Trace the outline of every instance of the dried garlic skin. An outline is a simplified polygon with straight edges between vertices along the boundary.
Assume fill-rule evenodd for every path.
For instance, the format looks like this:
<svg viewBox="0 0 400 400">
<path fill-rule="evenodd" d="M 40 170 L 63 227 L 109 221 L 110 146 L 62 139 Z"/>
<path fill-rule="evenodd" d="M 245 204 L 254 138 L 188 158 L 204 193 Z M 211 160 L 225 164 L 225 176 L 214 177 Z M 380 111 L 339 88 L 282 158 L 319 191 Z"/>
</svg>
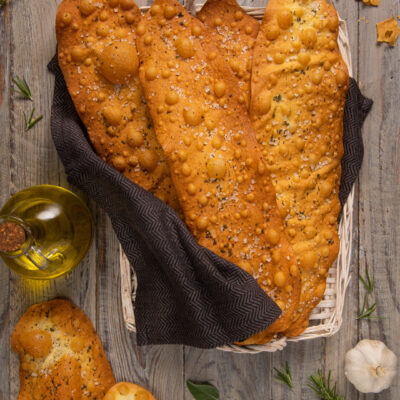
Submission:
<svg viewBox="0 0 400 400">
<path fill-rule="evenodd" d="M 345 375 L 350 382 L 362 393 L 379 393 L 390 386 L 397 372 L 397 357 L 383 342 L 375 340 L 369 340 L 365 339 L 360 341 L 355 347 L 347 352 L 345 358 Z"/>
</svg>

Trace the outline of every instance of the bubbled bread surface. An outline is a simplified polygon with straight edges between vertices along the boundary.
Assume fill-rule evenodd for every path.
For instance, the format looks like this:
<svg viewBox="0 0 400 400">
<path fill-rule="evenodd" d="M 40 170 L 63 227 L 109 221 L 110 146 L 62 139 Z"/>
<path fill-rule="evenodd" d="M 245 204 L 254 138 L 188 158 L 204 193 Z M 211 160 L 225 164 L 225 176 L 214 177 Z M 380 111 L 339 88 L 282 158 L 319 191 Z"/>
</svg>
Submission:
<svg viewBox="0 0 400 400">
<path fill-rule="evenodd" d="M 278 204 L 284 219 L 285 232 L 294 250 L 301 273 L 302 285 L 300 304 L 296 314 L 296 321 L 285 333 L 289 336 L 297 336 L 308 326 L 310 312 L 320 301 L 324 293 L 329 268 L 338 255 L 339 241 L 337 230 L 337 219 L 340 211 L 339 192 L 342 154 L 343 114 L 346 94 L 348 87 L 348 71 L 338 48 L 338 17 L 335 9 L 324 0 L 270 0 L 268 4 L 254 50 L 251 93 L 251 118 L 277 194 Z"/>
<path fill-rule="evenodd" d="M 12 334 L 11 342 L 12 348 L 20 357 L 20 385 L 19 400 L 86 400 L 102 400 L 108 389 L 115 384 L 113 373 L 104 353 L 100 340 L 90 321 L 85 314 L 68 300 L 55 299 L 44 303 L 40 303 L 32 306 L 25 312 L 17 324 Z"/>
<path fill-rule="evenodd" d="M 145 389 L 135 384 L 127 382 L 120 382 L 115 384 L 112 388 L 109 389 L 103 400 L 156 400 L 152 394 Z"/>
<path fill-rule="evenodd" d="M 59 63 L 76 109 L 88 132 L 89 137 L 99 155 L 108 163 L 134 182 L 155 194 L 174 208 L 178 209 L 176 195 L 162 149 L 155 136 L 150 116 L 144 102 L 138 75 L 139 62 L 135 41 L 136 37 L 135 29 L 142 14 L 133 0 L 64 0 L 60 5 L 57 13 L 56 24 Z"/>
<path fill-rule="evenodd" d="M 276 301 L 283 311 L 283 315 L 266 331 L 252 338 L 248 342 L 263 342 L 270 339 L 273 333 L 287 329 L 292 321 L 294 311 L 298 305 L 300 278 L 296 261 L 283 229 L 283 223 L 276 205 L 275 193 L 257 144 L 245 104 L 239 99 L 242 95 L 234 75 L 202 23 L 188 14 L 184 7 L 172 0 L 156 0 L 138 27 L 137 43 L 141 61 L 140 76 L 147 103 L 154 122 L 157 137 L 167 157 L 174 182 L 187 224 L 199 243 L 241 267 L 256 278 L 261 287 Z M 155 68 L 158 73 L 156 79 L 148 79 L 147 70 Z"/>
<path fill-rule="evenodd" d="M 253 49 L 260 25 L 256 19 L 246 14 L 244 10 L 239 6 L 236 0 L 208 0 L 197 15 L 207 28 L 214 42 L 221 54 L 228 63 L 238 80 L 239 87 L 242 91 L 242 95 L 247 106 L 249 105 L 250 97 L 251 69 Z"/>
</svg>

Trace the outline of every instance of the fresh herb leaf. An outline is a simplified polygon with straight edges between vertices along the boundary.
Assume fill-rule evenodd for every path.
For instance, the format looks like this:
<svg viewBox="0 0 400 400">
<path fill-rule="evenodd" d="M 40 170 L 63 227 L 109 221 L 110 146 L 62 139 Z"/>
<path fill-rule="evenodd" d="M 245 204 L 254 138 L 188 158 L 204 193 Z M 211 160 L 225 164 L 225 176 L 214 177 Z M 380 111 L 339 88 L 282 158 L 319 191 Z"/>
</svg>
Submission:
<svg viewBox="0 0 400 400">
<path fill-rule="evenodd" d="M 364 279 L 360 274 L 359 278 L 360 280 L 363 284 L 368 293 L 371 294 L 374 290 L 375 282 L 373 277 L 371 281 L 371 279 L 369 274 L 368 267 L 366 269 L 366 275 Z"/>
<path fill-rule="evenodd" d="M 359 279 L 365 288 L 367 292 L 364 298 L 363 304 L 361 312 L 358 316 L 357 319 L 380 319 L 381 317 L 376 316 L 372 316 L 372 315 L 376 310 L 376 303 L 375 303 L 370 306 L 367 305 L 367 300 L 368 296 L 372 294 L 374 290 L 375 286 L 375 281 L 373 276 L 371 280 L 371 277 L 369 273 L 368 267 L 367 266 L 365 273 L 365 278 L 363 278 L 360 274 Z"/>
<path fill-rule="evenodd" d="M 196 383 L 192 381 L 188 380 L 186 383 L 189 390 L 195 400 L 216 400 L 220 399 L 218 390 L 212 385 L 208 383 Z"/>
<path fill-rule="evenodd" d="M 281 370 L 280 370 L 274 367 L 274 371 L 276 372 L 276 376 L 273 376 L 275 380 L 284 384 L 285 384 L 293 391 L 294 389 L 292 381 L 291 374 L 287 361 L 284 368 L 282 365 Z"/>
<path fill-rule="evenodd" d="M 321 400 L 346 400 L 345 398 L 337 394 L 336 382 L 331 388 L 331 384 L 330 380 L 331 376 L 331 371 L 329 371 L 327 379 L 324 378 L 320 370 L 318 370 L 318 376 L 311 375 L 310 378 L 311 383 L 307 385 L 319 396 Z"/>
<path fill-rule="evenodd" d="M 383 319 L 383 317 L 376 316 L 372 316 L 372 315 L 376 310 L 376 303 L 373 304 L 369 307 L 368 308 L 366 302 L 367 298 L 365 296 L 362 310 L 360 314 L 357 318 L 358 319 Z"/>
<path fill-rule="evenodd" d="M 39 117 L 34 118 L 34 114 L 35 108 L 33 108 L 29 117 L 28 119 L 27 116 L 24 111 L 25 130 L 25 132 L 29 131 L 37 123 L 43 118 L 43 115 L 37 116 Z"/>
<path fill-rule="evenodd" d="M 17 76 L 13 79 L 13 83 L 18 87 L 13 90 L 25 98 L 30 100 L 32 101 L 33 100 L 30 88 L 24 76 L 23 78 Z"/>
</svg>

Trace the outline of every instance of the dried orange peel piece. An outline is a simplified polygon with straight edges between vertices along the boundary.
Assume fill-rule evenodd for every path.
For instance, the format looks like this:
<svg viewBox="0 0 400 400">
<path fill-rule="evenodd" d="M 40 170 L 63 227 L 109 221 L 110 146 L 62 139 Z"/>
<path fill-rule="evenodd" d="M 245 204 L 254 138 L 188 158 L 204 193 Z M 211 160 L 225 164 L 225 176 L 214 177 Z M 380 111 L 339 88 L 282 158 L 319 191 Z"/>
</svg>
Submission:
<svg viewBox="0 0 400 400">
<path fill-rule="evenodd" d="M 377 37 L 378 42 L 386 42 L 390 44 L 391 46 L 395 46 L 397 38 L 400 32 L 400 30 L 399 25 L 394 16 L 393 17 L 384 21 L 377 23 L 377 33 L 378 39 Z"/>
<path fill-rule="evenodd" d="M 136 37 L 135 28 L 141 17 L 141 12 L 133 0 L 64 0 L 59 7 L 56 19 L 56 28 L 59 56 L 59 63 L 76 109 L 88 132 L 89 137 L 98 154 L 107 162 L 135 183 L 152 192 L 177 210 L 178 204 L 175 190 L 172 184 L 168 167 L 160 145 L 157 140 L 147 108 L 142 99 L 142 91 L 139 80 L 138 71 L 139 61 L 135 43 Z"/>
<path fill-rule="evenodd" d="M 247 105 L 249 105 L 250 95 L 251 70 L 253 49 L 260 25 L 256 19 L 246 14 L 244 10 L 239 6 L 236 0 L 208 0 L 200 11 L 197 16 L 206 26 L 220 52 L 225 58 L 238 79 L 242 93 Z"/>
<path fill-rule="evenodd" d="M 272 333 L 283 331 L 291 324 L 294 311 L 298 305 L 300 278 L 296 261 L 283 229 L 283 222 L 276 204 L 276 199 L 271 179 L 266 170 L 245 105 L 239 101 L 241 94 L 236 78 L 225 60 L 219 53 L 212 38 L 199 20 L 191 16 L 182 5 L 173 0 L 156 0 L 139 26 L 141 34 L 136 38 L 141 60 L 140 77 L 146 99 L 154 124 L 157 137 L 167 157 L 178 196 L 184 212 L 186 223 L 200 244 L 238 265 L 255 277 L 262 288 L 273 298 L 283 311 L 282 315 L 269 329 L 250 339 L 247 343 L 261 343 L 270 339 Z M 157 79 L 148 79 L 147 71 L 154 68 L 157 72 Z"/>
<path fill-rule="evenodd" d="M 253 61 L 250 114 L 272 178 L 277 195 L 278 203 L 285 222 L 285 231 L 293 248 L 301 270 L 302 288 L 300 303 L 294 324 L 284 333 L 289 336 L 297 336 L 308 327 L 310 313 L 320 301 L 325 291 L 328 270 L 337 256 L 339 248 L 337 221 L 340 209 L 338 197 L 341 171 L 343 120 L 343 114 L 349 76 L 337 44 L 338 28 L 338 17 L 335 9 L 324 0 L 308 1 L 270 0 L 268 4 L 254 50 Z"/>
</svg>

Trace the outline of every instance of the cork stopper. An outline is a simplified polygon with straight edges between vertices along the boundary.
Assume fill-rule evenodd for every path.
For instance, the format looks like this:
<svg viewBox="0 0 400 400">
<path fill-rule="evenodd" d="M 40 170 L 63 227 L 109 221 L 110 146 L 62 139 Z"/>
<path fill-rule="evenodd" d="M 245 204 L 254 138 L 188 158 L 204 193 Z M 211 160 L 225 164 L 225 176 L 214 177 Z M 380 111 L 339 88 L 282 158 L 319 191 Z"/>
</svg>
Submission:
<svg viewBox="0 0 400 400">
<path fill-rule="evenodd" d="M 21 248 L 26 239 L 26 235 L 24 229 L 19 225 L 13 222 L 6 221 L 0 224 L 0 251 L 6 253 L 11 253 L 16 251 Z"/>
</svg>

